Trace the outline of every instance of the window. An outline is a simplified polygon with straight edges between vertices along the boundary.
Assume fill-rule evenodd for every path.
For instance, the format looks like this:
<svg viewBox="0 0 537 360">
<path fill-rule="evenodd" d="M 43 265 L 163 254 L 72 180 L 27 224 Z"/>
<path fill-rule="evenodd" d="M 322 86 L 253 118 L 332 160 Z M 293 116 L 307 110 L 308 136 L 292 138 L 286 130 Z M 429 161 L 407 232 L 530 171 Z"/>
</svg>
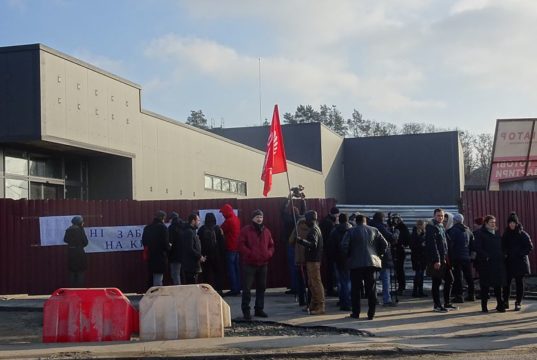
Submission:
<svg viewBox="0 0 537 360">
<path fill-rule="evenodd" d="M 27 199 L 29 194 L 28 193 L 28 180 L 10 179 L 6 178 L 5 181 L 5 197 L 17 200 L 18 199 Z"/>
<path fill-rule="evenodd" d="M 243 195 L 247 195 L 247 191 L 246 184 L 245 182 L 239 182 L 238 187 L 238 194 Z"/>
<path fill-rule="evenodd" d="M 22 199 L 62 199 L 66 198 L 77 199 L 87 199 L 88 185 L 87 175 L 88 171 L 87 162 L 78 158 L 64 158 L 61 153 L 32 153 L 11 149 L 4 149 L 4 157 L 0 150 L 0 163 L 4 163 L 4 177 L 0 179 L 1 183 L 4 187 L 0 194 L 3 198 Z"/>
<path fill-rule="evenodd" d="M 30 182 L 30 199 L 63 199 L 64 195 L 63 193 L 64 189 L 63 185 L 50 184 L 38 182 Z"/>
<path fill-rule="evenodd" d="M 208 175 L 205 175 L 205 189 L 212 189 L 212 177 Z"/>
<path fill-rule="evenodd" d="M 216 190 L 222 190 L 221 183 L 222 183 L 222 179 L 218 177 L 213 177 L 213 189 Z"/>
<path fill-rule="evenodd" d="M 231 180 L 230 181 L 230 189 L 229 191 L 233 193 L 236 193 L 237 191 L 237 181 Z"/>
<path fill-rule="evenodd" d="M 24 153 L 20 152 L 6 152 L 5 159 L 5 174 L 21 175 L 25 176 L 28 175 L 28 162 L 24 155 Z"/>
<path fill-rule="evenodd" d="M 62 163 L 61 159 L 51 157 L 42 155 L 37 155 L 31 154 L 29 162 L 29 170 L 30 176 L 42 177 L 60 179 L 62 178 Z"/>
<path fill-rule="evenodd" d="M 222 191 L 229 192 L 230 192 L 230 181 L 227 179 L 223 179 L 222 182 Z"/>
<path fill-rule="evenodd" d="M 213 190 L 242 195 L 247 196 L 246 187 L 246 182 L 206 174 L 204 178 L 205 178 L 205 189 L 209 190 Z"/>
</svg>

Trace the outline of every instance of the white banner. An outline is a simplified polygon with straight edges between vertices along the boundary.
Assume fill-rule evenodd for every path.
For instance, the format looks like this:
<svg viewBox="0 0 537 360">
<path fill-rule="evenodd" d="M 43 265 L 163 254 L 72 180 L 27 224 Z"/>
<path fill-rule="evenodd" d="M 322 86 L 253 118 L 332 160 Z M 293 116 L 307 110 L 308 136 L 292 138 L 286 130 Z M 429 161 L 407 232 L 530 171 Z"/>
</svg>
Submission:
<svg viewBox="0 0 537 360">
<path fill-rule="evenodd" d="M 40 231 L 40 236 L 41 246 L 64 245 L 66 244 L 63 241 L 66 229 L 71 226 L 71 222 L 72 218 L 77 215 L 71 215 L 69 216 L 57 216 L 39 217 Z"/>
<path fill-rule="evenodd" d="M 95 227 L 85 227 L 84 230 L 88 238 L 88 245 L 85 249 L 85 253 L 102 252 L 125 251 L 143 250 L 143 247 L 141 242 L 144 225 L 135 225 L 131 226 Z M 63 241 L 66 229 L 71 225 L 71 220 L 75 215 L 63 216 L 39 217 L 41 240 L 41 246 L 67 245 Z"/>
<path fill-rule="evenodd" d="M 130 226 L 92 227 L 84 227 L 89 243 L 85 249 L 85 253 L 126 251 L 134 251 L 143 249 L 142 242 L 142 236 L 144 225 L 134 225 Z M 41 246 L 66 245 L 63 241 L 66 229 L 71 225 L 71 220 L 75 215 L 70 215 L 66 216 L 61 216 L 39 217 L 41 241 Z M 218 209 L 204 209 L 199 211 L 200 217 L 203 223 L 206 214 L 210 212 L 215 214 L 217 220 L 217 224 L 223 224 L 224 218 Z M 238 214 L 238 210 L 234 209 L 235 214 Z"/>
</svg>

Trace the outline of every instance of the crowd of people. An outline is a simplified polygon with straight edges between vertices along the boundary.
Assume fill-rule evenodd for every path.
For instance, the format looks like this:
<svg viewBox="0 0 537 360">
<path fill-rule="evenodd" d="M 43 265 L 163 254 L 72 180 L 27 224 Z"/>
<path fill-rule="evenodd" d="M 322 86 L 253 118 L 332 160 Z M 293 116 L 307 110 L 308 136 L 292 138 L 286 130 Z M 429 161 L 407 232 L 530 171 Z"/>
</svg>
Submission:
<svg viewBox="0 0 537 360">
<path fill-rule="evenodd" d="M 496 225 L 496 217 L 489 215 L 475 220 L 473 231 L 464 224 L 463 214 L 452 214 L 436 208 L 431 219 L 417 220 L 411 231 L 398 214 L 374 213 L 371 218 L 359 213 L 348 215 L 340 212 L 337 207 L 332 208 L 325 218 L 318 222 L 316 212 L 306 212 L 302 217 L 297 207 L 289 208 L 288 213 L 294 212 L 297 219 L 296 230 L 291 230 L 289 245 L 293 246 L 294 268 L 290 268 L 290 276 L 295 278 L 288 293 L 295 294 L 300 306 L 304 306 L 313 315 L 324 313 L 325 296 L 339 296 L 338 307 L 343 311 L 350 311 L 351 318 L 359 318 L 361 311 L 361 299 L 366 297 L 368 305 L 367 318 L 374 319 L 377 303 L 377 279 L 382 286 L 382 306 L 397 306 L 399 296 L 404 296 L 406 289 L 405 259 L 409 251 L 414 275 L 411 297 L 427 297 L 423 287 L 425 275 L 432 279 L 431 293 L 434 312 L 446 312 L 458 309 L 457 304 L 476 301 L 474 278 L 479 277 L 481 312 L 488 313 L 489 292 L 492 287 L 496 300 L 496 310 L 503 313 L 510 307 L 511 285 L 514 278 L 516 287 L 514 310 L 519 312 L 524 292 L 524 276 L 530 273 L 529 254 L 534 247 L 529 235 L 523 228 L 516 213 L 510 213 L 502 234 Z M 318 274 L 321 260 L 326 268 L 324 287 Z M 440 289 L 443 284 L 443 295 L 441 300 Z"/>
<path fill-rule="evenodd" d="M 150 277 L 148 286 L 161 286 L 169 264 L 169 269 L 173 285 L 208 283 L 222 296 L 242 296 L 241 308 L 245 319 L 251 319 L 251 291 L 255 280 L 255 295 L 254 316 L 263 317 L 269 316 L 264 312 L 264 295 L 266 288 L 267 266 L 274 253 L 274 242 L 270 230 L 263 224 L 264 214 L 259 208 L 251 213 L 251 222 L 241 228 L 240 222 L 231 205 L 226 204 L 219 210 L 225 221 L 219 227 L 214 213 L 209 212 L 205 215 L 204 224 L 200 227 L 200 218 L 197 212 L 190 214 L 185 222 L 173 211 L 167 220 L 166 212 L 160 211 L 156 213 L 152 222 L 143 229 L 142 243 Z M 224 276 L 227 272 L 230 291 L 223 293 Z M 170 222 L 169 226 L 164 225 L 166 220 Z"/>
<path fill-rule="evenodd" d="M 514 278 L 516 288 L 514 310 L 520 311 L 524 292 L 524 276 L 530 273 L 529 254 L 534 248 L 530 237 L 523 228 L 516 213 L 511 213 L 506 221 L 506 228 L 501 235 L 494 216 L 490 215 L 475 220 L 473 231 L 465 225 L 463 214 L 450 214 L 439 208 L 434 210 L 432 219 L 417 220 L 411 231 L 398 214 L 374 213 L 371 218 L 359 213 L 344 214 L 335 206 L 321 221 L 316 211 L 306 209 L 304 198 L 294 199 L 290 196 L 282 208 L 283 229 L 280 235 L 288 245 L 287 252 L 290 281 L 290 289 L 285 293 L 294 295 L 299 305 L 310 315 L 325 314 L 325 296 L 337 296 L 339 309 L 350 312 L 351 317 L 357 319 L 361 313 L 361 298 L 368 299 L 367 319 L 374 319 L 377 304 L 395 307 L 406 289 L 405 259 L 409 251 L 414 275 L 411 297 L 427 297 L 423 284 L 426 275 L 432 279 L 431 292 L 434 312 L 446 312 L 457 309 L 457 304 L 476 300 L 474 277 L 479 277 L 481 310 L 487 313 L 491 287 L 496 298 L 496 311 L 503 312 L 510 308 L 511 284 Z M 218 226 L 215 214 L 208 212 L 201 227 L 199 214 L 194 212 L 183 221 L 175 211 L 168 215 L 161 210 L 156 213 L 152 222 L 144 228 L 142 238 L 149 275 L 148 286 L 163 286 L 164 275 L 169 271 L 173 285 L 207 283 L 223 296 L 242 296 L 241 307 L 244 319 L 251 319 L 251 291 L 255 281 L 254 317 L 267 317 L 264 306 L 268 264 L 274 253 L 275 244 L 271 232 L 264 224 L 264 215 L 261 209 L 253 211 L 250 222 L 243 227 L 230 204 L 226 204 L 219 210 L 225 220 Z M 68 244 L 69 269 L 72 286 L 81 286 L 87 265 L 83 248 L 89 243 L 83 230 L 83 217 L 77 216 L 72 219 L 72 226 L 66 230 L 64 241 Z M 377 300 L 377 280 L 381 282 L 382 294 L 381 301 Z M 223 292 L 226 273 L 230 291 Z M 321 263 L 326 275 L 321 277 Z M 443 296 L 441 300 L 440 289 L 443 284 Z"/>
</svg>

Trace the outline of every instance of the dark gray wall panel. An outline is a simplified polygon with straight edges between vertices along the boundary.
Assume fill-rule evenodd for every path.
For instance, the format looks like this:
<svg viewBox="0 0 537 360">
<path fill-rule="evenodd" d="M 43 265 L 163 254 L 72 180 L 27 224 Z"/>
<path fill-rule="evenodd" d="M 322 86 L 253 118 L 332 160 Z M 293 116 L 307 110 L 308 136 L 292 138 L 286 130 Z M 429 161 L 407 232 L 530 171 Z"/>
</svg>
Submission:
<svg viewBox="0 0 537 360">
<path fill-rule="evenodd" d="M 322 172 L 321 137 L 320 123 L 308 123 L 310 124 L 290 125 L 282 125 L 282 129 L 287 159 L 297 163 Z M 259 126 L 257 127 L 227 128 L 218 128 L 210 129 L 213 133 L 260 150 L 265 152 L 270 126 Z"/>
<path fill-rule="evenodd" d="M 89 158 L 88 163 L 89 169 L 88 173 L 89 193 L 89 200 L 120 200 L 127 199 L 131 200 L 133 198 L 132 177 L 132 159 L 113 156 L 97 157 Z"/>
<path fill-rule="evenodd" d="M 40 139 L 41 132 L 40 111 L 40 72 L 39 47 L 35 46 L 28 46 L 5 48 L 0 48 L 0 140 L 4 141 L 15 140 L 33 140 Z"/>
<path fill-rule="evenodd" d="M 458 136 L 456 131 L 440 133 L 345 139 L 344 144 L 346 201 L 353 204 L 406 205 L 447 205 L 456 204 L 460 196 L 461 186 L 459 178 Z"/>
</svg>

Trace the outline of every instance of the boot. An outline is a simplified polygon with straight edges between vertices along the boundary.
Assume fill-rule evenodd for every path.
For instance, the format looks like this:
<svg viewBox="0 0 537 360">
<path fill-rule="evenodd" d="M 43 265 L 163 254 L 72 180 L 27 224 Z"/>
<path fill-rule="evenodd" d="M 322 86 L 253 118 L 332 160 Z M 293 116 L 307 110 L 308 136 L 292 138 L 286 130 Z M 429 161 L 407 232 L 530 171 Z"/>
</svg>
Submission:
<svg viewBox="0 0 537 360">
<path fill-rule="evenodd" d="M 485 299 L 481 299 L 481 309 L 482 309 L 481 311 L 485 313 L 488 313 L 487 302 L 487 300 Z"/>
<path fill-rule="evenodd" d="M 418 285 L 418 293 L 419 297 L 427 297 L 428 295 L 424 292 L 423 287 L 423 279 Z"/>
</svg>

